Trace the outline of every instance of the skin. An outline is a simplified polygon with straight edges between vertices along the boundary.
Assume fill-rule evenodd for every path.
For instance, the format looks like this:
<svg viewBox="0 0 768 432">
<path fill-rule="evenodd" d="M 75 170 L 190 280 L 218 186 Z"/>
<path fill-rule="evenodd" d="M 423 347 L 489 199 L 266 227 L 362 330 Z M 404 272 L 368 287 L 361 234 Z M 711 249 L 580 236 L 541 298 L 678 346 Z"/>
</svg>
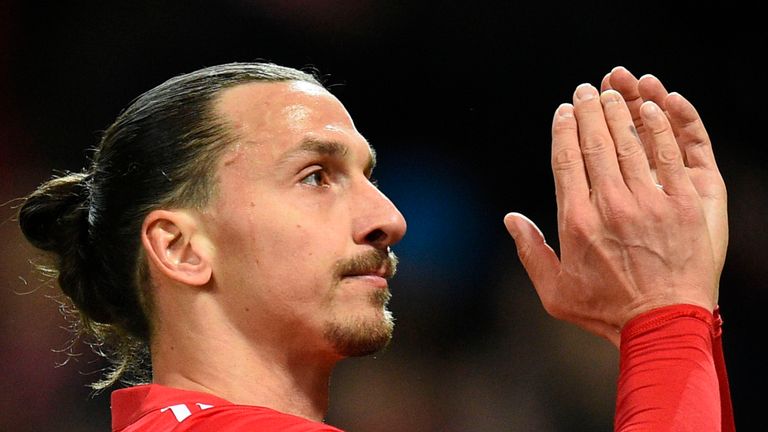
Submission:
<svg viewBox="0 0 768 432">
<path fill-rule="evenodd" d="M 406 226 L 402 213 L 369 181 L 374 162 L 372 149 L 356 129 L 344 106 L 323 88 L 302 82 L 244 84 L 222 92 L 215 107 L 239 139 L 219 162 L 217 196 L 205 211 L 159 210 L 149 215 L 144 224 L 143 238 L 156 288 L 152 350 L 155 382 L 173 387 L 209 392 L 239 404 L 258 405 L 315 420 L 321 420 L 327 410 L 329 377 L 334 366 L 343 357 L 366 354 L 381 349 L 391 338 L 392 318 L 386 307 L 389 279 L 395 269 L 387 250 L 405 234 Z"/>
<path fill-rule="evenodd" d="M 711 143 L 699 115 L 691 104 L 678 93 L 668 93 L 659 80 L 649 75 L 638 80 L 625 68 L 617 67 L 602 80 L 602 93 L 589 84 L 580 85 L 574 93 L 573 104 L 563 104 L 556 110 L 552 128 L 552 164 L 557 196 L 559 233 L 561 249 L 559 258 L 547 244 L 535 224 L 521 214 L 511 213 L 505 217 L 505 224 L 516 242 L 520 258 L 532 280 L 546 310 L 555 317 L 572 322 L 619 345 L 619 332 L 628 320 L 651 309 L 674 304 L 690 304 L 713 310 L 717 304 L 719 280 L 723 267 L 728 240 L 726 190 L 714 158 Z"/>
</svg>

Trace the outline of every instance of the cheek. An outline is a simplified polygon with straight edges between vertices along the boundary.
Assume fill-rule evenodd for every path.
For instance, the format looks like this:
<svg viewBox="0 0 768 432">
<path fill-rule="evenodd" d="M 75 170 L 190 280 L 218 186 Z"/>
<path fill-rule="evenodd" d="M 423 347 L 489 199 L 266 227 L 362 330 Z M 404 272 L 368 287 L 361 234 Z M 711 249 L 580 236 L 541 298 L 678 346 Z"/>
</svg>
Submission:
<svg viewBox="0 0 768 432">
<path fill-rule="evenodd" d="M 309 303 L 324 297 L 332 285 L 334 264 L 341 256 L 334 248 L 333 237 L 321 227 L 307 226 L 295 212 L 282 210 L 278 217 L 250 208 L 248 212 L 232 215 L 233 222 L 222 229 L 219 240 L 219 259 L 224 266 L 227 277 L 225 285 L 234 284 L 246 289 L 248 294 L 268 298 L 272 302 Z"/>
<path fill-rule="evenodd" d="M 259 239 L 259 254 L 262 258 L 261 270 L 271 278 L 280 278 L 274 282 L 277 287 L 281 281 L 296 295 L 313 295 L 315 291 L 326 291 L 332 281 L 334 264 L 339 258 L 334 248 L 334 244 L 324 237 L 322 230 L 310 229 L 299 223 L 293 223 L 282 229 L 270 230 L 261 234 L 265 237 Z"/>
</svg>

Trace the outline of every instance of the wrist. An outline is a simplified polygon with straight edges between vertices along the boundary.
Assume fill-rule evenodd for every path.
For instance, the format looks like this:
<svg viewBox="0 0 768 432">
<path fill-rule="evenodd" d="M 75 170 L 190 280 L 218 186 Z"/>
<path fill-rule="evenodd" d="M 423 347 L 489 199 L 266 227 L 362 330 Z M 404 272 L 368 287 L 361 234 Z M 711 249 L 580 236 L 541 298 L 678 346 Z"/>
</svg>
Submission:
<svg viewBox="0 0 768 432">
<path fill-rule="evenodd" d="M 648 313 L 654 311 L 668 307 L 685 305 L 699 308 L 705 310 L 711 315 L 715 309 L 717 304 L 715 300 L 701 296 L 685 296 L 678 295 L 674 296 L 660 296 L 653 298 L 646 298 L 628 307 L 624 316 L 624 320 L 619 327 L 624 328 L 627 324 L 636 318 Z"/>
<path fill-rule="evenodd" d="M 674 304 L 663 306 L 648 310 L 634 317 L 626 322 L 621 331 L 621 340 L 624 341 L 653 330 L 667 323 L 671 320 L 679 318 L 687 318 L 700 321 L 707 325 L 713 338 L 719 335 L 722 321 L 719 317 L 719 312 L 717 308 L 708 309 L 699 305 L 689 304 Z"/>
</svg>

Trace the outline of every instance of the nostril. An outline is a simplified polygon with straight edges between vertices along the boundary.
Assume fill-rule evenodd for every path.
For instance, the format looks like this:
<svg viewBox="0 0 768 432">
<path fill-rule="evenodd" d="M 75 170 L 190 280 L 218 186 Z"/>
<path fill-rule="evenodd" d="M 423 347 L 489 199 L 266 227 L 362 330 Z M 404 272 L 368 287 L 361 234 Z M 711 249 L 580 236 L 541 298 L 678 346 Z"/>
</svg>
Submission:
<svg viewBox="0 0 768 432">
<path fill-rule="evenodd" d="M 375 229 L 369 233 L 365 236 L 365 239 L 367 243 L 377 243 L 381 242 L 385 240 L 387 235 L 386 234 L 383 230 L 379 229 Z"/>
</svg>

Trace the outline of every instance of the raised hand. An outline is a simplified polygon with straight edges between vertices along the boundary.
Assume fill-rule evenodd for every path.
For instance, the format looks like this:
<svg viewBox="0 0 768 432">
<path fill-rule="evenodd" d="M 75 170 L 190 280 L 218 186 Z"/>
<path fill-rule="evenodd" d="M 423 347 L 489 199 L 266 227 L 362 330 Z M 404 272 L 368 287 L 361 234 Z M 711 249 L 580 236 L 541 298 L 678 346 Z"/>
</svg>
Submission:
<svg viewBox="0 0 768 432">
<path fill-rule="evenodd" d="M 718 259 L 710 226 L 720 227 L 723 222 L 713 210 L 711 215 L 705 211 L 707 197 L 719 193 L 716 182 L 719 178 L 705 130 L 694 108 L 678 94 L 665 94 L 661 106 L 652 100 L 625 103 L 620 91 L 631 98 L 623 76 L 612 73 L 607 82 L 619 91 L 608 89 L 601 94 L 591 85 L 578 86 L 572 106 L 566 103 L 559 107 L 553 120 L 552 163 L 556 187 L 561 258 L 547 244 L 535 225 L 522 215 L 511 213 L 505 219 L 506 226 L 515 239 L 520 257 L 547 311 L 555 317 L 573 322 L 618 344 L 618 332 L 628 320 L 641 313 L 661 306 L 683 303 L 696 305 L 712 310 L 717 302 L 717 287 L 722 264 Z M 694 169 L 706 174 L 707 182 L 690 175 Z M 633 88 L 641 94 L 644 87 L 639 83 Z M 651 82 L 653 97 L 660 88 Z"/>
<path fill-rule="evenodd" d="M 669 120 L 681 151 L 687 173 L 702 200 L 717 268 L 720 275 L 724 265 L 728 243 L 727 194 L 723 179 L 716 164 L 710 139 L 698 114 L 693 106 L 678 93 L 669 93 L 658 78 L 652 75 L 644 75 L 639 80 L 625 68 L 618 66 L 605 76 L 601 84 L 601 90 L 614 89 L 622 94 L 628 106 L 636 128 L 643 143 L 649 143 L 651 139 L 640 115 L 640 108 L 644 101 L 652 101 L 662 108 Z M 646 147 L 646 153 L 655 179 L 655 162 L 651 153 Z"/>
</svg>

